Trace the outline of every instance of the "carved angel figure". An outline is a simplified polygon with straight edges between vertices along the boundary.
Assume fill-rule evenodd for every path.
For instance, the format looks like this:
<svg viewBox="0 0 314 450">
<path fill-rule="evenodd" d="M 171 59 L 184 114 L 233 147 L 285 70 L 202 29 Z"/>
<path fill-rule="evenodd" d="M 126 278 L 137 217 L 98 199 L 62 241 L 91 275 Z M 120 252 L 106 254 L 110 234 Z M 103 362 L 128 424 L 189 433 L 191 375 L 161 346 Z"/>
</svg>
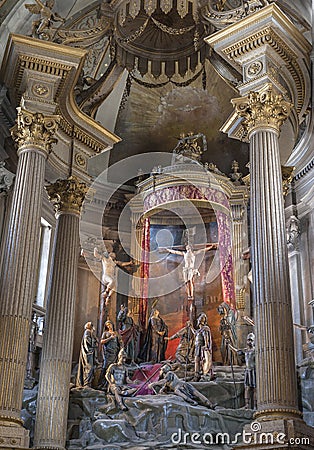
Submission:
<svg viewBox="0 0 314 450">
<path fill-rule="evenodd" d="M 201 160 L 201 156 L 207 149 L 207 143 L 205 135 L 202 133 L 195 134 L 192 132 L 186 133 L 181 133 L 176 146 L 173 151 L 173 155 L 181 155 L 185 157 L 190 158 L 193 160 L 199 161 Z"/>
<path fill-rule="evenodd" d="M 32 37 L 37 37 L 41 39 L 48 40 L 52 40 L 53 31 L 52 26 L 53 22 L 63 22 L 66 20 L 57 13 L 53 13 L 52 10 L 54 6 L 55 0 L 46 0 L 45 4 L 39 0 L 35 0 L 37 4 L 26 4 L 25 7 L 33 14 L 40 15 L 40 17 L 32 22 Z"/>
</svg>

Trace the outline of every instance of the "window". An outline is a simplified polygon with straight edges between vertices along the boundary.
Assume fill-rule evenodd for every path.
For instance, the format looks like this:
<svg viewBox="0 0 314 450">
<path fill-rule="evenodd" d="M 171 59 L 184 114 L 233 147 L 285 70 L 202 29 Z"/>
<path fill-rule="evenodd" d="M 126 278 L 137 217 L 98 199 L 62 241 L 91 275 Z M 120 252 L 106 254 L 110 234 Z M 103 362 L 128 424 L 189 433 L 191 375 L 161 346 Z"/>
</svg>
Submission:
<svg viewBox="0 0 314 450">
<path fill-rule="evenodd" d="M 40 241 L 39 265 L 38 270 L 38 277 L 37 290 L 35 302 L 37 306 L 45 307 L 46 300 L 48 271 L 49 265 L 49 259 L 51 236 L 51 227 L 47 221 L 41 218 Z"/>
</svg>

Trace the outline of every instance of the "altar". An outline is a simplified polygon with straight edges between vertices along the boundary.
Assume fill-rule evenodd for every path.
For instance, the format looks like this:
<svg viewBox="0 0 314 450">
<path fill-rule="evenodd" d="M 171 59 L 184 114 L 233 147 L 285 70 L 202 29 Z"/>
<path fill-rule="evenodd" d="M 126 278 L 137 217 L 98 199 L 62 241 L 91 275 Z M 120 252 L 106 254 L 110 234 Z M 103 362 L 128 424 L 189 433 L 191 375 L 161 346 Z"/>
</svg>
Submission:
<svg viewBox="0 0 314 450">
<path fill-rule="evenodd" d="M 248 272 L 248 262 L 241 256 L 248 246 L 246 205 L 247 201 L 247 187 L 244 183 L 234 182 L 213 165 L 205 166 L 187 157 L 184 162 L 180 162 L 168 167 L 160 167 L 145 179 L 137 182 L 137 194 L 130 202 L 130 206 L 134 228 L 131 237 L 131 252 L 140 263 L 138 271 L 133 278 L 129 305 L 141 328 L 145 331 L 152 308 L 158 307 L 161 315 L 169 328 L 169 337 L 186 325 L 187 320 L 195 320 L 198 313 L 206 312 L 213 339 L 213 358 L 216 363 L 222 363 L 220 349 L 221 335 L 219 327 L 220 317 L 217 308 L 223 301 L 234 311 L 238 310 L 239 320 L 237 325 L 240 345 L 246 340 L 247 326 L 240 316 L 251 316 L 249 286 L 246 276 Z M 193 281 L 194 289 L 192 298 L 187 291 L 187 283 L 184 277 L 186 248 L 188 244 L 195 255 L 195 263 Z M 173 358 L 177 342 L 168 341 L 167 358 Z"/>
</svg>

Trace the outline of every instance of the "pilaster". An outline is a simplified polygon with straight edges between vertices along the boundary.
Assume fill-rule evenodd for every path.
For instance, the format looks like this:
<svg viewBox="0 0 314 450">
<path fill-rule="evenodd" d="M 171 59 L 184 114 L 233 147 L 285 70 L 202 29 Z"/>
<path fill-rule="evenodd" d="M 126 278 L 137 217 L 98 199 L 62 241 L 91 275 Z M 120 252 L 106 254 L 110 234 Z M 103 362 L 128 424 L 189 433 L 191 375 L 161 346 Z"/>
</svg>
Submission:
<svg viewBox="0 0 314 450">
<path fill-rule="evenodd" d="M 237 336 L 238 340 L 237 347 L 241 349 L 245 347 L 248 331 L 247 323 L 242 318 L 243 316 L 247 316 L 251 317 L 250 302 L 250 289 L 247 277 L 249 270 L 249 263 L 247 260 L 243 260 L 242 255 L 244 251 L 248 248 L 247 209 L 247 205 L 245 203 L 239 204 L 231 204 L 231 209 L 233 229 L 233 251 L 234 277 L 236 300 L 236 308 L 238 312 L 237 327 Z"/>
<path fill-rule="evenodd" d="M 288 251 L 288 257 L 290 273 L 290 284 L 292 303 L 293 322 L 300 325 L 304 325 L 305 321 L 304 316 L 304 305 L 302 289 L 302 277 L 300 253 L 299 247 L 300 225 L 300 221 L 295 215 L 291 215 L 286 224 L 286 232 Z M 302 335 L 302 330 L 296 327 L 294 330 L 296 364 L 300 362 L 303 358 L 303 353 L 302 346 L 303 342 Z"/>
<path fill-rule="evenodd" d="M 142 257 L 142 251 L 141 244 L 143 237 L 143 221 L 141 218 L 141 214 L 133 212 L 131 217 L 132 225 L 131 248 L 131 253 L 132 257 L 136 263 L 140 265 Z M 132 283 L 132 292 L 136 300 L 140 297 L 141 292 L 141 288 L 140 267 L 138 267 L 137 271 L 133 274 Z M 134 301 L 134 307 L 138 309 L 138 302 L 139 301 Z M 136 314 L 138 315 L 138 311 L 137 309 Z"/>
<path fill-rule="evenodd" d="M 6 169 L 4 161 L 0 161 L 0 273 L 2 273 L 3 255 L 4 254 L 5 242 L 7 234 L 9 219 L 10 212 L 12 204 L 12 200 L 13 184 L 15 175 Z"/>
<path fill-rule="evenodd" d="M 131 230 L 131 256 L 135 262 L 138 266 L 137 270 L 133 273 L 132 282 L 132 305 L 130 305 L 133 315 L 134 319 L 139 323 L 140 319 L 141 285 L 142 287 L 141 273 L 142 251 L 142 247 L 144 228 L 143 209 L 144 211 L 143 201 L 141 196 L 135 196 L 130 200 L 131 216 L 131 221 L 132 225 Z"/>
<path fill-rule="evenodd" d="M 54 244 L 52 276 L 50 281 L 48 309 L 46 319 L 46 325 L 43 346 L 37 406 L 34 445 L 36 449 L 63 449 L 65 445 L 67 424 L 69 393 L 72 358 L 76 292 L 79 251 L 79 220 L 82 204 L 88 188 L 75 177 L 72 176 L 64 180 L 58 180 L 53 184 L 46 187 L 48 195 L 55 208 L 57 221 Z"/>
</svg>

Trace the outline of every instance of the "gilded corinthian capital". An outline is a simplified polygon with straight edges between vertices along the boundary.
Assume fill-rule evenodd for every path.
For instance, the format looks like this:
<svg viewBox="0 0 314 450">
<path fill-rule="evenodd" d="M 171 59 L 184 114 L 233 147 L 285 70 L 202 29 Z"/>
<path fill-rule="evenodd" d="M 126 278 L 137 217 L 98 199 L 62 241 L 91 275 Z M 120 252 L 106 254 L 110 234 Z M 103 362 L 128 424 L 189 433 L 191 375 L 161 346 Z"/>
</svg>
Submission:
<svg viewBox="0 0 314 450">
<path fill-rule="evenodd" d="M 52 144 L 56 143 L 57 141 L 53 136 L 57 129 L 59 121 L 59 116 L 56 115 L 46 116 L 41 113 L 32 113 L 20 107 L 16 109 L 18 112 L 16 124 L 11 131 L 12 136 L 18 146 L 18 151 L 26 150 L 25 149 L 30 146 L 39 148 L 47 154 L 50 152 Z"/>
<path fill-rule="evenodd" d="M 70 176 L 69 178 L 65 179 L 59 179 L 54 183 L 50 185 L 45 187 L 48 194 L 49 199 L 52 203 L 57 214 L 62 213 L 69 213 L 80 214 L 82 205 L 86 194 L 88 190 L 88 188 L 85 183 L 81 182 L 74 176 Z"/>
<path fill-rule="evenodd" d="M 269 128 L 273 128 L 279 133 L 281 126 L 288 117 L 293 106 L 290 102 L 284 100 L 283 95 L 277 92 L 271 84 L 267 84 L 261 91 L 257 92 L 252 91 L 245 97 L 236 98 L 231 100 L 239 117 L 243 117 L 242 125 L 248 135 L 249 134 L 256 129 Z"/>
</svg>

